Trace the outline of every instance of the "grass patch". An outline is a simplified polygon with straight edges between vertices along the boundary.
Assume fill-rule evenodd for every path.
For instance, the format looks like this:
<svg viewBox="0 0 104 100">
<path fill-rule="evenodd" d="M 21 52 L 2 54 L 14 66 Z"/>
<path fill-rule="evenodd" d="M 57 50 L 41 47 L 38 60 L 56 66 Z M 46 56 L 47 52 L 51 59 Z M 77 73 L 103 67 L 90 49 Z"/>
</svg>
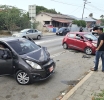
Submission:
<svg viewBox="0 0 104 100">
<path fill-rule="evenodd" d="M 93 100 L 104 100 L 104 90 L 101 90 L 101 93 L 94 93 L 92 99 Z"/>
<path fill-rule="evenodd" d="M 11 35 L 11 32 L 3 30 L 1 30 L 0 33 L 0 35 Z"/>
</svg>

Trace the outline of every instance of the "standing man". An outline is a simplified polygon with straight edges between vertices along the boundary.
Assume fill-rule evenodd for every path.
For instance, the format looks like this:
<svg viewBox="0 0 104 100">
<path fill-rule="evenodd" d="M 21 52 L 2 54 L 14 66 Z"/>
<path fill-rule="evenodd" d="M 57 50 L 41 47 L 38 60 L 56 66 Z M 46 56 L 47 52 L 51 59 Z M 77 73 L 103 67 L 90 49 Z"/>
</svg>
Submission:
<svg viewBox="0 0 104 100">
<path fill-rule="evenodd" d="M 95 59 L 95 67 L 90 69 L 93 71 L 97 71 L 98 70 L 98 66 L 100 57 L 101 57 L 102 63 L 102 72 L 104 72 L 104 39 L 103 28 L 100 27 L 99 26 L 97 31 L 99 36 L 97 44 L 96 54 Z"/>
<path fill-rule="evenodd" d="M 83 32 L 83 30 L 82 25 L 79 30 L 79 32 Z"/>
</svg>

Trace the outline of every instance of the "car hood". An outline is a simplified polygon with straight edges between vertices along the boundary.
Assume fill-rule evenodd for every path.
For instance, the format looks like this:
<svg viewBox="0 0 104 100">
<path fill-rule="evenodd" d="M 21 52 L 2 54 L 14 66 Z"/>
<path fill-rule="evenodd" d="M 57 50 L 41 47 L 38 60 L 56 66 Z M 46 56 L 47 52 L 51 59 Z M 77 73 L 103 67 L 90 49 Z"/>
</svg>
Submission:
<svg viewBox="0 0 104 100">
<path fill-rule="evenodd" d="M 42 64 L 46 62 L 50 59 L 50 55 L 46 49 L 47 48 L 40 48 L 39 50 L 35 51 L 32 52 L 24 55 L 22 55 L 22 58 L 26 59 L 37 62 L 37 63 Z"/>
</svg>

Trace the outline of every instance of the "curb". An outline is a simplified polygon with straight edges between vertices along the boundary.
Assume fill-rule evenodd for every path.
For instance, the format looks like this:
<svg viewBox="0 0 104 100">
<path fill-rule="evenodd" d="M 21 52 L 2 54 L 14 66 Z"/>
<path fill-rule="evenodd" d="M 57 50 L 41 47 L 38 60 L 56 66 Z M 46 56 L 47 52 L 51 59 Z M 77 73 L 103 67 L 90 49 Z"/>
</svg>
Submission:
<svg viewBox="0 0 104 100">
<path fill-rule="evenodd" d="M 86 75 L 78 84 L 74 87 L 65 95 L 64 96 L 61 100 L 68 100 L 73 93 L 86 81 L 94 72 L 92 71 L 90 71 L 89 74 Z M 101 68 L 101 62 L 100 60 L 99 65 Z"/>
</svg>

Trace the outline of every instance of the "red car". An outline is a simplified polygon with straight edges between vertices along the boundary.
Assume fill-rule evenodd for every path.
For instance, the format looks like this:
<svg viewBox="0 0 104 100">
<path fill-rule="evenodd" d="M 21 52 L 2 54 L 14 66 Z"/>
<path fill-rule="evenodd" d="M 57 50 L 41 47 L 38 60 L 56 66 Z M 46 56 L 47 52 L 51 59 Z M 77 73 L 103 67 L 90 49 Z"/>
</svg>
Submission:
<svg viewBox="0 0 104 100">
<path fill-rule="evenodd" d="M 71 33 L 66 33 L 68 34 L 64 37 L 63 42 L 62 44 L 64 49 L 70 48 L 82 51 L 86 53 L 87 54 L 95 54 L 95 52 L 97 45 L 97 37 L 92 34 L 88 32 L 69 32 Z"/>
</svg>

